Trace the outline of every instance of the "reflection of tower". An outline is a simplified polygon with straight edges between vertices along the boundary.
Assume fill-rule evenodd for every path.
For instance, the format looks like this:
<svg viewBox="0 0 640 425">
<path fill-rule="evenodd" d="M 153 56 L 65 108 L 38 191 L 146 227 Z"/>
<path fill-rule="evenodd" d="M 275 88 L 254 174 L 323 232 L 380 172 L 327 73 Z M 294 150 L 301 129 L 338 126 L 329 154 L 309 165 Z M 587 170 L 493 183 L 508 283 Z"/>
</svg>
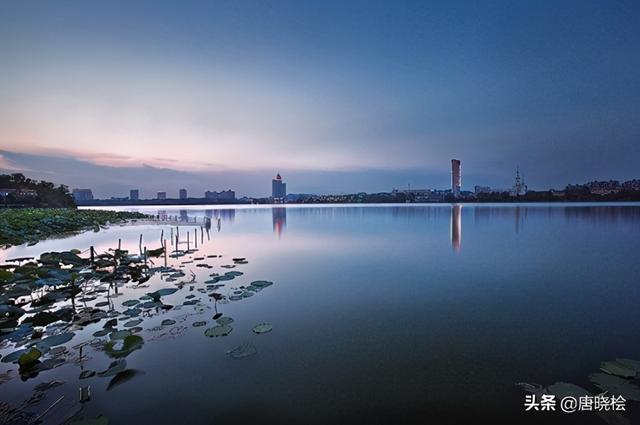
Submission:
<svg viewBox="0 0 640 425">
<path fill-rule="evenodd" d="M 461 217 L 461 213 L 462 205 L 453 205 L 451 211 L 451 242 L 453 249 L 457 252 L 459 252 L 461 248 L 461 234 L 462 230 Z"/>
<path fill-rule="evenodd" d="M 451 159 L 452 169 L 452 193 L 455 198 L 460 198 L 461 182 L 461 161 L 457 159 Z"/>
<path fill-rule="evenodd" d="M 273 232 L 279 236 L 277 237 L 281 237 L 284 229 L 286 228 L 286 208 L 280 207 L 272 208 L 272 212 Z"/>
</svg>

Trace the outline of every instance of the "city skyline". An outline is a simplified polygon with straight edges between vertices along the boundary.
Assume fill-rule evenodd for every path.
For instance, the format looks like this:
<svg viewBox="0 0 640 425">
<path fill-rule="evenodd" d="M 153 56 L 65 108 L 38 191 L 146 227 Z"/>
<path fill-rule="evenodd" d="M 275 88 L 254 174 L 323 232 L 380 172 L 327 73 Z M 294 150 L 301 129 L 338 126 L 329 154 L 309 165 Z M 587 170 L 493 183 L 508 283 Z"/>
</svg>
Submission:
<svg viewBox="0 0 640 425">
<path fill-rule="evenodd" d="M 465 164 L 465 188 L 476 185 L 505 186 L 515 163 L 526 169 L 529 188 L 539 190 L 592 180 L 636 178 L 640 159 L 640 124 L 634 112 L 640 108 L 640 53 L 639 4 L 632 2 L 546 2 L 477 4 L 469 2 L 407 2 L 403 3 L 325 2 L 321 4 L 185 2 L 179 8 L 142 1 L 126 7 L 115 3 L 65 3 L 32 5 L 11 1 L 0 3 L 0 49 L 4 72 L 0 86 L 0 169 L 81 188 L 92 187 L 97 197 L 124 196 L 135 181 L 142 192 L 176 191 L 183 187 L 201 193 L 211 187 L 233 187 L 240 195 L 268 196 L 270 187 L 262 185 L 277 169 L 288 176 L 291 193 L 339 193 L 384 191 L 394 187 L 448 187 L 450 158 L 461 158 Z"/>
</svg>

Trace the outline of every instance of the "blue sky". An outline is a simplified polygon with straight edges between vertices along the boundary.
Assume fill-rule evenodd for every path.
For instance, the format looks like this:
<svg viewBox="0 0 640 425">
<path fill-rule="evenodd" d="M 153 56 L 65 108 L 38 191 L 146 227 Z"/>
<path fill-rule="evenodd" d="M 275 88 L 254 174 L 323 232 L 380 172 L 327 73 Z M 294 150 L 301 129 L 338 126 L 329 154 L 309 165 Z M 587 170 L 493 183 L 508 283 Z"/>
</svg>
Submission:
<svg viewBox="0 0 640 425">
<path fill-rule="evenodd" d="M 389 190 L 394 187 L 445 187 L 449 181 L 450 157 L 463 160 L 463 185 L 469 190 L 476 184 L 504 187 L 511 185 L 515 167 L 520 165 L 531 187 L 541 189 L 594 179 L 637 179 L 640 159 L 640 4 L 633 1 L 580 1 L 284 2 L 139 2 L 11 2 L 0 2 L 0 167 L 80 187 L 93 187 L 99 196 L 123 196 L 130 186 L 152 192 L 186 186 L 194 191 L 232 188 L 245 195 L 268 195 L 272 174 L 282 171 L 292 192 L 344 192 Z"/>
</svg>

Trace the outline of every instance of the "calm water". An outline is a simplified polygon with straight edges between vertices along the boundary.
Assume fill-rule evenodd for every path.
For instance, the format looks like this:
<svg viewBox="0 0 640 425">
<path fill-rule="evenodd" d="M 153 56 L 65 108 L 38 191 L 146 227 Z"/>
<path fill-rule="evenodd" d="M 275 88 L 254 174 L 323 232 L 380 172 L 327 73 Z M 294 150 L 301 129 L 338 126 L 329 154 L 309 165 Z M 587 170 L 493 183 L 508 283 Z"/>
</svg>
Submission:
<svg viewBox="0 0 640 425">
<path fill-rule="evenodd" d="M 593 415 L 523 414 L 524 393 L 514 384 L 522 381 L 548 385 L 558 381 L 570 382 L 597 392 L 587 378 L 603 361 L 619 357 L 640 359 L 640 260 L 640 205 L 557 205 L 362 206 L 212 209 L 135 208 L 153 214 L 215 218 L 209 239 L 199 240 L 199 255 L 222 254 L 223 258 L 210 260 L 213 270 L 184 265 L 198 275 L 196 287 L 234 257 L 246 257 L 250 263 L 234 268 L 245 273 L 231 283 L 241 286 L 259 278 L 274 281 L 274 285 L 245 300 L 217 305 L 217 310 L 235 319 L 230 336 L 209 339 L 203 335 L 205 327 L 192 328 L 193 321 L 210 320 L 215 310 L 212 299 L 196 292 L 204 306 L 199 314 L 192 305 L 144 321 L 145 346 L 127 357 L 128 366 L 145 372 L 107 392 L 107 378 L 78 381 L 79 365 L 67 364 L 23 383 L 18 377 L 0 386 L 0 400 L 14 403 L 29 397 L 35 384 L 55 378 L 67 383 L 53 390 L 75 401 L 79 385 L 91 385 L 92 399 L 81 408 L 86 416 L 107 415 L 111 424 L 380 423 L 468 423 L 509 418 L 517 422 L 605 423 Z M 149 248 L 158 247 L 161 228 L 167 236 L 169 227 L 127 226 L 14 248 L 2 253 L 3 259 L 73 248 L 106 250 L 122 239 L 123 246 L 137 252 L 140 232 Z M 187 329 L 170 338 L 154 341 L 150 329 L 165 318 L 176 317 Z M 146 289 L 122 288 L 116 307 L 124 301 L 168 285 L 153 278 Z M 239 361 L 225 352 L 245 342 L 253 343 L 259 353 Z M 111 360 L 97 350 L 83 364 L 83 369 L 104 370 Z M 101 322 L 78 332 L 70 346 L 102 328 Z M 273 332 L 255 336 L 251 327 L 260 322 L 273 323 Z M 188 292 L 187 286 L 166 299 L 179 304 Z M 17 366 L 1 363 L 2 372 Z"/>
</svg>

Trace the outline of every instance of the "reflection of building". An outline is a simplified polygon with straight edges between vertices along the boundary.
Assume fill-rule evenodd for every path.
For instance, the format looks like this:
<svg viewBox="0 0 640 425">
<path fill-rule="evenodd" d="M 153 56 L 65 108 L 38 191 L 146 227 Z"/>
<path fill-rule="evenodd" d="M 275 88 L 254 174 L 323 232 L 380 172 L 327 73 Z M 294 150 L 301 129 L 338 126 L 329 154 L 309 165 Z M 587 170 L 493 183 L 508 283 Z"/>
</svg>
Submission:
<svg viewBox="0 0 640 425">
<path fill-rule="evenodd" d="M 451 211 L 451 242 L 453 249 L 457 252 L 459 252 L 461 248 L 461 233 L 462 229 L 461 218 L 461 213 L 462 205 L 453 205 Z"/>
<path fill-rule="evenodd" d="M 282 179 L 281 175 L 277 172 L 276 178 L 272 180 L 272 197 L 274 202 L 284 202 L 286 195 L 286 183 Z"/>
<path fill-rule="evenodd" d="M 221 192 L 213 191 L 205 191 L 205 199 L 215 201 L 235 201 L 235 192 L 231 190 L 227 190 L 225 191 L 219 191 Z"/>
<path fill-rule="evenodd" d="M 185 189 L 180 189 L 179 192 L 179 199 L 183 200 L 187 199 L 187 190 Z"/>
<path fill-rule="evenodd" d="M 80 201 L 93 200 L 93 194 L 91 189 L 73 189 L 72 194 L 74 198 L 76 201 Z"/>
<path fill-rule="evenodd" d="M 232 209 L 209 209 L 205 210 L 205 216 L 209 218 L 213 221 L 217 221 L 219 219 L 233 223 L 235 218 L 235 209 L 231 208 Z"/>
<path fill-rule="evenodd" d="M 135 201 L 139 200 L 139 190 L 137 189 L 132 189 L 131 191 L 130 189 L 130 194 L 129 198 L 130 200 Z"/>
<path fill-rule="evenodd" d="M 456 159 L 451 159 L 452 169 L 452 193 L 455 198 L 460 197 L 461 183 L 461 161 Z"/>
<path fill-rule="evenodd" d="M 157 199 L 160 200 L 166 200 L 166 192 L 157 192 Z"/>
<path fill-rule="evenodd" d="M 284 229 L 286 228 L 286 221 L 287 215 L 286 208 L 280 207 L 272 208 L 272 212 L 273 232 L 279 236 L 277 237 L 281 237 Z"/>
</svg>

